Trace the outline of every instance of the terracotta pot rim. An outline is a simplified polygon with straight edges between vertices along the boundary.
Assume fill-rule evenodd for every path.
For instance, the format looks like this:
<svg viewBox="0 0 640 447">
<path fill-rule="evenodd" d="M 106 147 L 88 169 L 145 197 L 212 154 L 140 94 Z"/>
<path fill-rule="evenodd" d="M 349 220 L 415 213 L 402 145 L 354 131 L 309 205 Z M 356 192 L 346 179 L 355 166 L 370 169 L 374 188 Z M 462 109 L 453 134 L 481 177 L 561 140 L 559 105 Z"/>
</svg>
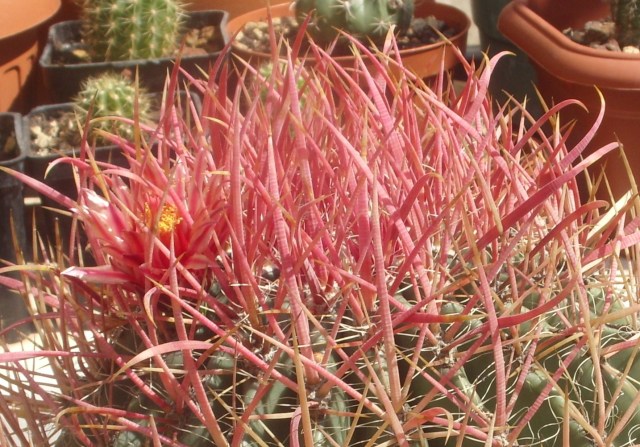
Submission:
<svg viewBox="0 0 640 447">
<path fill-rule="evenodd" d="M 517 46 L 523 50 L 531 59 L 548 72 L 565 81 L 587 85 L 597 85 L 604 88 L 621 89 L 640 89 L 640 56 L 625 53 L 594 49 L 573 41 L 529 6 L 532 0 L 514 0 L 503 9 L 498 22 L 498 29 Z"/>
<path fill-rule="evenodd" d="M 417 54 L 449 44 L 458 40 L 467 34 L 471 25 L 471 21 L 464 12 L 452 6 L 430 1 L 425 1 L 424 3 L 416 4 L 416 16 L 420 17 L 420 13 L 421 7 L 428 8 L 437 16 L 443 11 L 455 11 L 459 16 L 463 24 L 461 29 L 447 40 L 444 40 L 431 44 L 422 45 L 417 47 L 400 50 L 399 55 L 406 56 Z M 271 14 L 271 17 L 293 16 L 293 12 L 290 8 L 289 4 L 285 3 L 267 7 L 261 8 L 236 17 L 228 21 L 227 26 L 228 34 L 232 42 L 231 47 L 236 49 L 235 40 L 235 35 L 243 28 L 249 17 L 256 15 L 265 19 Z M 271 58 L 271 54 L 262 52 L 241 50 L 241 52 L 253 56 L 264 58 Z M 352 59 L 354 56 L 346 55 L 333 57 L 338 61 L 344 61 Z"/>
<path fill-rule="evenodd" d="M 0 0 L 0 10 L 2 10 L 2 14 L 0 14 L 0 39 L 8 38 L 32 29 L 45 22 L 55 15 L 60 8 L 61 4 L 61 0 Z"/>
</svg>

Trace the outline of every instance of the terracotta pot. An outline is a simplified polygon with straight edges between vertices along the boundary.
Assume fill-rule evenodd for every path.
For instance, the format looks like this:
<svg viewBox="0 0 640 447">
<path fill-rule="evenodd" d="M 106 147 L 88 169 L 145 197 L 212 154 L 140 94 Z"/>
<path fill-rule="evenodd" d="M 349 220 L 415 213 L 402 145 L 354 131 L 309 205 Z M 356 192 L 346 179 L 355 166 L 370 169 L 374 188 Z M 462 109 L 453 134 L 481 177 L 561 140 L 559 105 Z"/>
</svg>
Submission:
<svg viewBox="0 0 640 447">
<path fill-rule="evenodd" d="M 450 69 L 459 63 L 459 57 L 452 46 L 458 47 L 463 55 L 466 51 L 467 35 L 471 22 L 469 18 L 463 11 L 448 5 L 427 1 L 416 3 L 414 17 L 423 17 L 432 15 L 460 31 L 450 39 L 450 43 L 444 41 L 415 48 L 400 51 L 403 64 L 418 76 L 425 78 L 438 74 L 442 61 L 446 70 Z M 232 37 L 249 22 L 267 20 L 270 12 L 272 17 L 294 16 L 294 12 L 287 3 L 270 8 L 261 8 L 239 16 L 228 22 L 228 34 Z M 233 52 L 253 64 L 272 59 L 270 54 L 244 50 L 233 45 Z M 339 56 L 334 59 L 350 65 L 353 59 L 351 56 Z"/>
<path fill-rule="evenodd" d="M 47 21 L 53 17 L 60 7 L 60 0 L 0 0 L 0 55 L 0 111 L 12 110 L 22 112 L 27 112 L 35 100 L 34 69 L 37 65 L 37 61 L 40 48 L 41 28 L 46 26 Z"/>
<path fill-rule="evenodd" d="M 228 12 L 230 18 L 232 18 L 258 8 L 265 7 L 271 4 L 290 3 L 291 0 L 271 0 L 269 4 L 268 0 L 190 0 L 185 4 L 186 10 L 191 11 L 218 10 L 224 10 Z M 62 0 L 62 6 L 60 11 L 56 16 L 56 21 L 76 20 L 80 18 L 80 8 L 77 3 L 77 0 Z"/>
<path fill-rule="evenodd" d="M 570 98 L 580 99 L 587 108 L 588 113 L 576 106 L 565 109 L 561 114 L 562 122 L 577 121 L 570 144 L 576 143 L 591 126 L 600 109 L 600 100 L 594 85 L 602 92 L 606 102 L 606 109 L 604 120 L 588 149 L 592 150 L 618 139 L 623 144 L 625 152 L 636 178 L 640 179 L 640 71 L 640 57 L 622 53 L 593 49 L 573 42 L 560 31 L 568 27 L 582 27 L 586 21 L 606 17 L 609 13 L 608 1 L 595 0 L 515 0 L 504 8 L 498 23 L 499 30 L 519 47 L 528 54 L 536 69 L 539 89 L 548 104 Z M 619 153 L 615 152 L 606 158 L 606 174 L 615 198 L 619 198 L 628 190 L 630 183 L 625 177 L 625 168 Z M 600 175 L 605 165 L 604 161 L 588 170 L 592 177 Z M 609 198 L 604 186 L 598 190 L 598 197 Z"/>
<path fill-rule="evenodd" d="M 61 5 L 60 9 L 56 15 L 54 19 L 54 23 L 71 20 L 76 20 L 80 17 L 80 13 L 81 9 L 77 0 L 61 0 Z"/>
<path fill-rule="evenodd" d="M 191 0 L 186 5 L 187 9 L 191 11 L 207 10 L 214 9 L 224 10 L 228 12 L 230 18 L 233 18 L 256 9 L 266 7 L 270 5 L 275 5 L 284 3 L 289 4 L 292 0 L 209 0 Z"/>
</svg>

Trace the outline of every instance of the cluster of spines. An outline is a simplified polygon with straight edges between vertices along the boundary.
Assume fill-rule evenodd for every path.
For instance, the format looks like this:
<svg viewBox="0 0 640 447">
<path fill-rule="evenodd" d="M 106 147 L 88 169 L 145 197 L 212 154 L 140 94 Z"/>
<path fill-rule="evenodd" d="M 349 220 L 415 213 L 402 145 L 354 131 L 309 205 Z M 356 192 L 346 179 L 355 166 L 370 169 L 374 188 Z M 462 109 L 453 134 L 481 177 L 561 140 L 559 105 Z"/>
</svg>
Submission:
<svg viewBox="0 0 640 447">
<path fill-rule="evenodd" d="M 83 38 L 93 59 L 107 61 L 158 58 L 172 55 L 176 50 L 183 27 L 185 12 L 182 2 L 178 0 L 82 0 L 82 28 Z"/>
</svg>

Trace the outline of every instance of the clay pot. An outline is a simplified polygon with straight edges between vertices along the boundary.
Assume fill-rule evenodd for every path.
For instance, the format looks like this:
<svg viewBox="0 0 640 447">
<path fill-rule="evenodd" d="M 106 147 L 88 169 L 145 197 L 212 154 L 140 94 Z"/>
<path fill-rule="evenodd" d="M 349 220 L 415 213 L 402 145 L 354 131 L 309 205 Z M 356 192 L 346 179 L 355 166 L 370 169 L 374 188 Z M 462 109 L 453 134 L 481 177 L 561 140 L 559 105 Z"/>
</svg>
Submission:
<svg viewBox="0 0 640 447">
<path fill-rule="evenodd" d="M 436 75 L 440 70 L 442 62 L 446 71 L 454 67 L 459 63 L 459 54 L 452 48 L 457 46 L 464 56 L 466 49 L 467 35 L 471 22 L 468 16 L 462 11 L 452 6 L 427 1 L 416 3 L 414 17 L 424 17 L 432 15 L 460 31 L 447 42 L 441 42 L 399 51 L 404 65 L 421 78 L 425 78 Z M 239 16 L 228 22 L 228 34 L 232 37 L 248 23 L 267 20 L 270 14 L 274 17 L 294 16 L 294 11 L 289 4 L 282 4 L 269 8 L 261 8 Z M 272 59 L 270 54 L 247 50 L 232 46 L 235 54 L 255 65 Z M 352 65 L 353 56 L 339 56 L 334 58 L 348 65 Z"/>
<path fill-rule="evenodd" d="M 53 17 L 60 7 L 60 0 L 0 0 L 0 55 L 0 111 L 12 110 L 22 112 L 28 112 L 35 100 L 35 70 L 41 45 L 40 40 L 44 34 L 41 29 L 47 26 L 47 22 Z"/>
<path fill-rule="evenodd" d="M 229 18 L 233 18 L 256 9 L 266 7 L 270 5 L 275 5 L 284 3 L 289 4 L 292 0 L 210 0 L 190 0 L 186 6 L 188 10 L 193 11 L 216 9 L 228 11 L 229 15 Z"/>
<path fill-rule="evenodd" d="M 61 6 L 59 10 L 54 19 L 54 23 L 71 20 L 76 20 L 80 17 L 80 13 L 81 9 L 79 4 L 77 0 L 61 0 Z"/>
<path fill-rule="evenodd" d="M 561 114 L 561 123 L 567 123 L 574 119 L 578 121 L 568 144 L 574 145 L 592 125 L 600 109 L 600 100 L 595 86 L 602 92 L 606 103 L 605 117 L 587 152 L 619 139 L 636 178 L 640 179 L 640 79 L 640 56 L 590 48 L 574 42 L 562 34 L 561 30 L 569 27 L 580 28 L 588 21 L 609 16 L 609 4 L 599 0 L 514 0 L 503 9 L 498 24 L 499 30 L 526 53 L 534 64 L 537 73 L 538 87 L 547 104 L 556 103 L 569 98 L 579 99 L 587 108 L 588 112 L 576 106 L 565 109 Z M 611 186 L 614 198 L 619 198 L 630 188 L 630 181 L 626 178 L 624 164 L 619 152 L 614 151 L 603 162 L 588 169 L 592 179 L 604 172 Z M 599 198 L 610 198 L 603 184 L 596 193 Z"/>
<path fill-rule="evenodd" d="M 274 5 L 282 3 L 290 3 L 291 0 L 254 0 L 190 0 L 184 5 L 187 11 L 223 10 L 228 12 L 230 19 L 255 9 L 268 6 L 269 4 Z M 80 9 L 75 0 L 62 0 L 62 9 L 56 17 L 56 21 L 76 20 L 80 18 Z"/>
</svg>

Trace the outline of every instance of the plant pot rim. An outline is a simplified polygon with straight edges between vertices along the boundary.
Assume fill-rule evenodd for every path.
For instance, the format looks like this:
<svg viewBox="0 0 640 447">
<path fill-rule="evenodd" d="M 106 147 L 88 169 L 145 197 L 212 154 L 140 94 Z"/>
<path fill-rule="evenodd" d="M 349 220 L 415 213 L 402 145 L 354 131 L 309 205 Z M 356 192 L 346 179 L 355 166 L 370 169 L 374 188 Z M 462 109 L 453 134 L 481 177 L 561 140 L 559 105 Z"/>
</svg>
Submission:
<svg viewBox="0 0 640 447">
<path fill-rule="evenodd" d="M 52 41 L 55 33 L 55 29 L 67 26 L 79 27 L 82 20 L 75 19 L 56 23 L 50 27 L 48 37 L 47 44 L 39 60 L 40 66 L 44 68 L 55 66 L 66 65 L 78 68 L 95 66 L 100 65 L 115 69 L 129 68 L 137 65 L 152 64 L 158 61 L 177 60 L 178 58 L 182 61 L 188 61 L 202 58 L 203 54 L 169 56 L 146 59 L 134 59 L 107 61 L 97 61 L 74 63 L 57 64 L 52 61 L 51 47 L 53 46 Z M 220 14 L 219 29 L 219 33 L 222 40 L 223 48 L 228 44 L 229 40 L 227 29 L 228 12 L 223 10 L 212 9 L 208 10 L 203 10 L 187 12 L 187 16 L 202 16 L 213 13 Z M 209 55 L 221 53 L 221 50 L 205 54 Z"/>
<path fill-rule="evenodd" d="M 16 35 L 34 28 L 48 20 L 56 14 L 61 5 L 61 0 L 0 0 L 0 10 L 3 12 L 0 15 L 0 39 L 4 39 Z"/>
<path fill-rule="evenodd" d="M 465 48 L 468 31 L 471 25 L 471 20 L 464 12 L 453 6 L 430 1 L 426 1 L 416 5 L 415 16 L 420 17 L 425 16 L 423 9 L 439 18 L 444 14 L 455 18 L 454 26 L 459 29 L 457 33 L 449 39 L 431 44 L 422 45 L 418 47 L 400 50 L 399 54 L 403 57 L 420 55 L 430 50 L 440 49 L 452 44 L 461 48 Z M 235 43 L 235 36 L 249 21 L 266 20 L 270 17 L 278 17 L 293 16 L 294 12 L 288 3 L 265 7 L 240 15 L 228 21 L 227 26 L 228 34 L 231 40 L 231 46 L 234 52 L 245 58 L 271 59 L 271 54 L 256 51 L 239 49 Z M 353 55 L 334 56 L 335 61 L 344 62 L 353 60 Z"/>
<path fill-rule="evenodd" d="M 620 89 L 640 89 L 640 56 L 619 52 L 595 49 L 575 42 L 563 34 L 557 25 L 550 23 L 544 15 L 548 8 L 559 8 L 557 0 L 514 0 L 503 9 L 498 22 L 498 29 L 536 63 L 546 71 L 555 76 L 568 82 L 587 85 L 596 85 L 603 88 Z M 595 2 L 602 3 L 601 0 L 591 0 Z"/>
<path fill-rule="evenodd" d="M 63 156 L 70 156 L 77 155 L 81 152 L 81 147 L 75 147 L 71 149 L 63 150 L 54 150 L 45 154 L 40 154 L 35 151 L 31 140 L 30 129 L 32 116 L 39 113 L 48 114 L 52 112 L 72 112 L 74 109 L 74 102 L 63 102 L 61 103 L 45 104 L 34 107 L 30 112 L 22 117 L 25 142 L 25 151 L 27 162 L 30 166 L 34 163 L 39 163 L 43 161 L 48 163 Z M 116 145 L 97 145 L 94 149 L 98 152 L 110 150 L 117 147 Z"/>
</svg>

